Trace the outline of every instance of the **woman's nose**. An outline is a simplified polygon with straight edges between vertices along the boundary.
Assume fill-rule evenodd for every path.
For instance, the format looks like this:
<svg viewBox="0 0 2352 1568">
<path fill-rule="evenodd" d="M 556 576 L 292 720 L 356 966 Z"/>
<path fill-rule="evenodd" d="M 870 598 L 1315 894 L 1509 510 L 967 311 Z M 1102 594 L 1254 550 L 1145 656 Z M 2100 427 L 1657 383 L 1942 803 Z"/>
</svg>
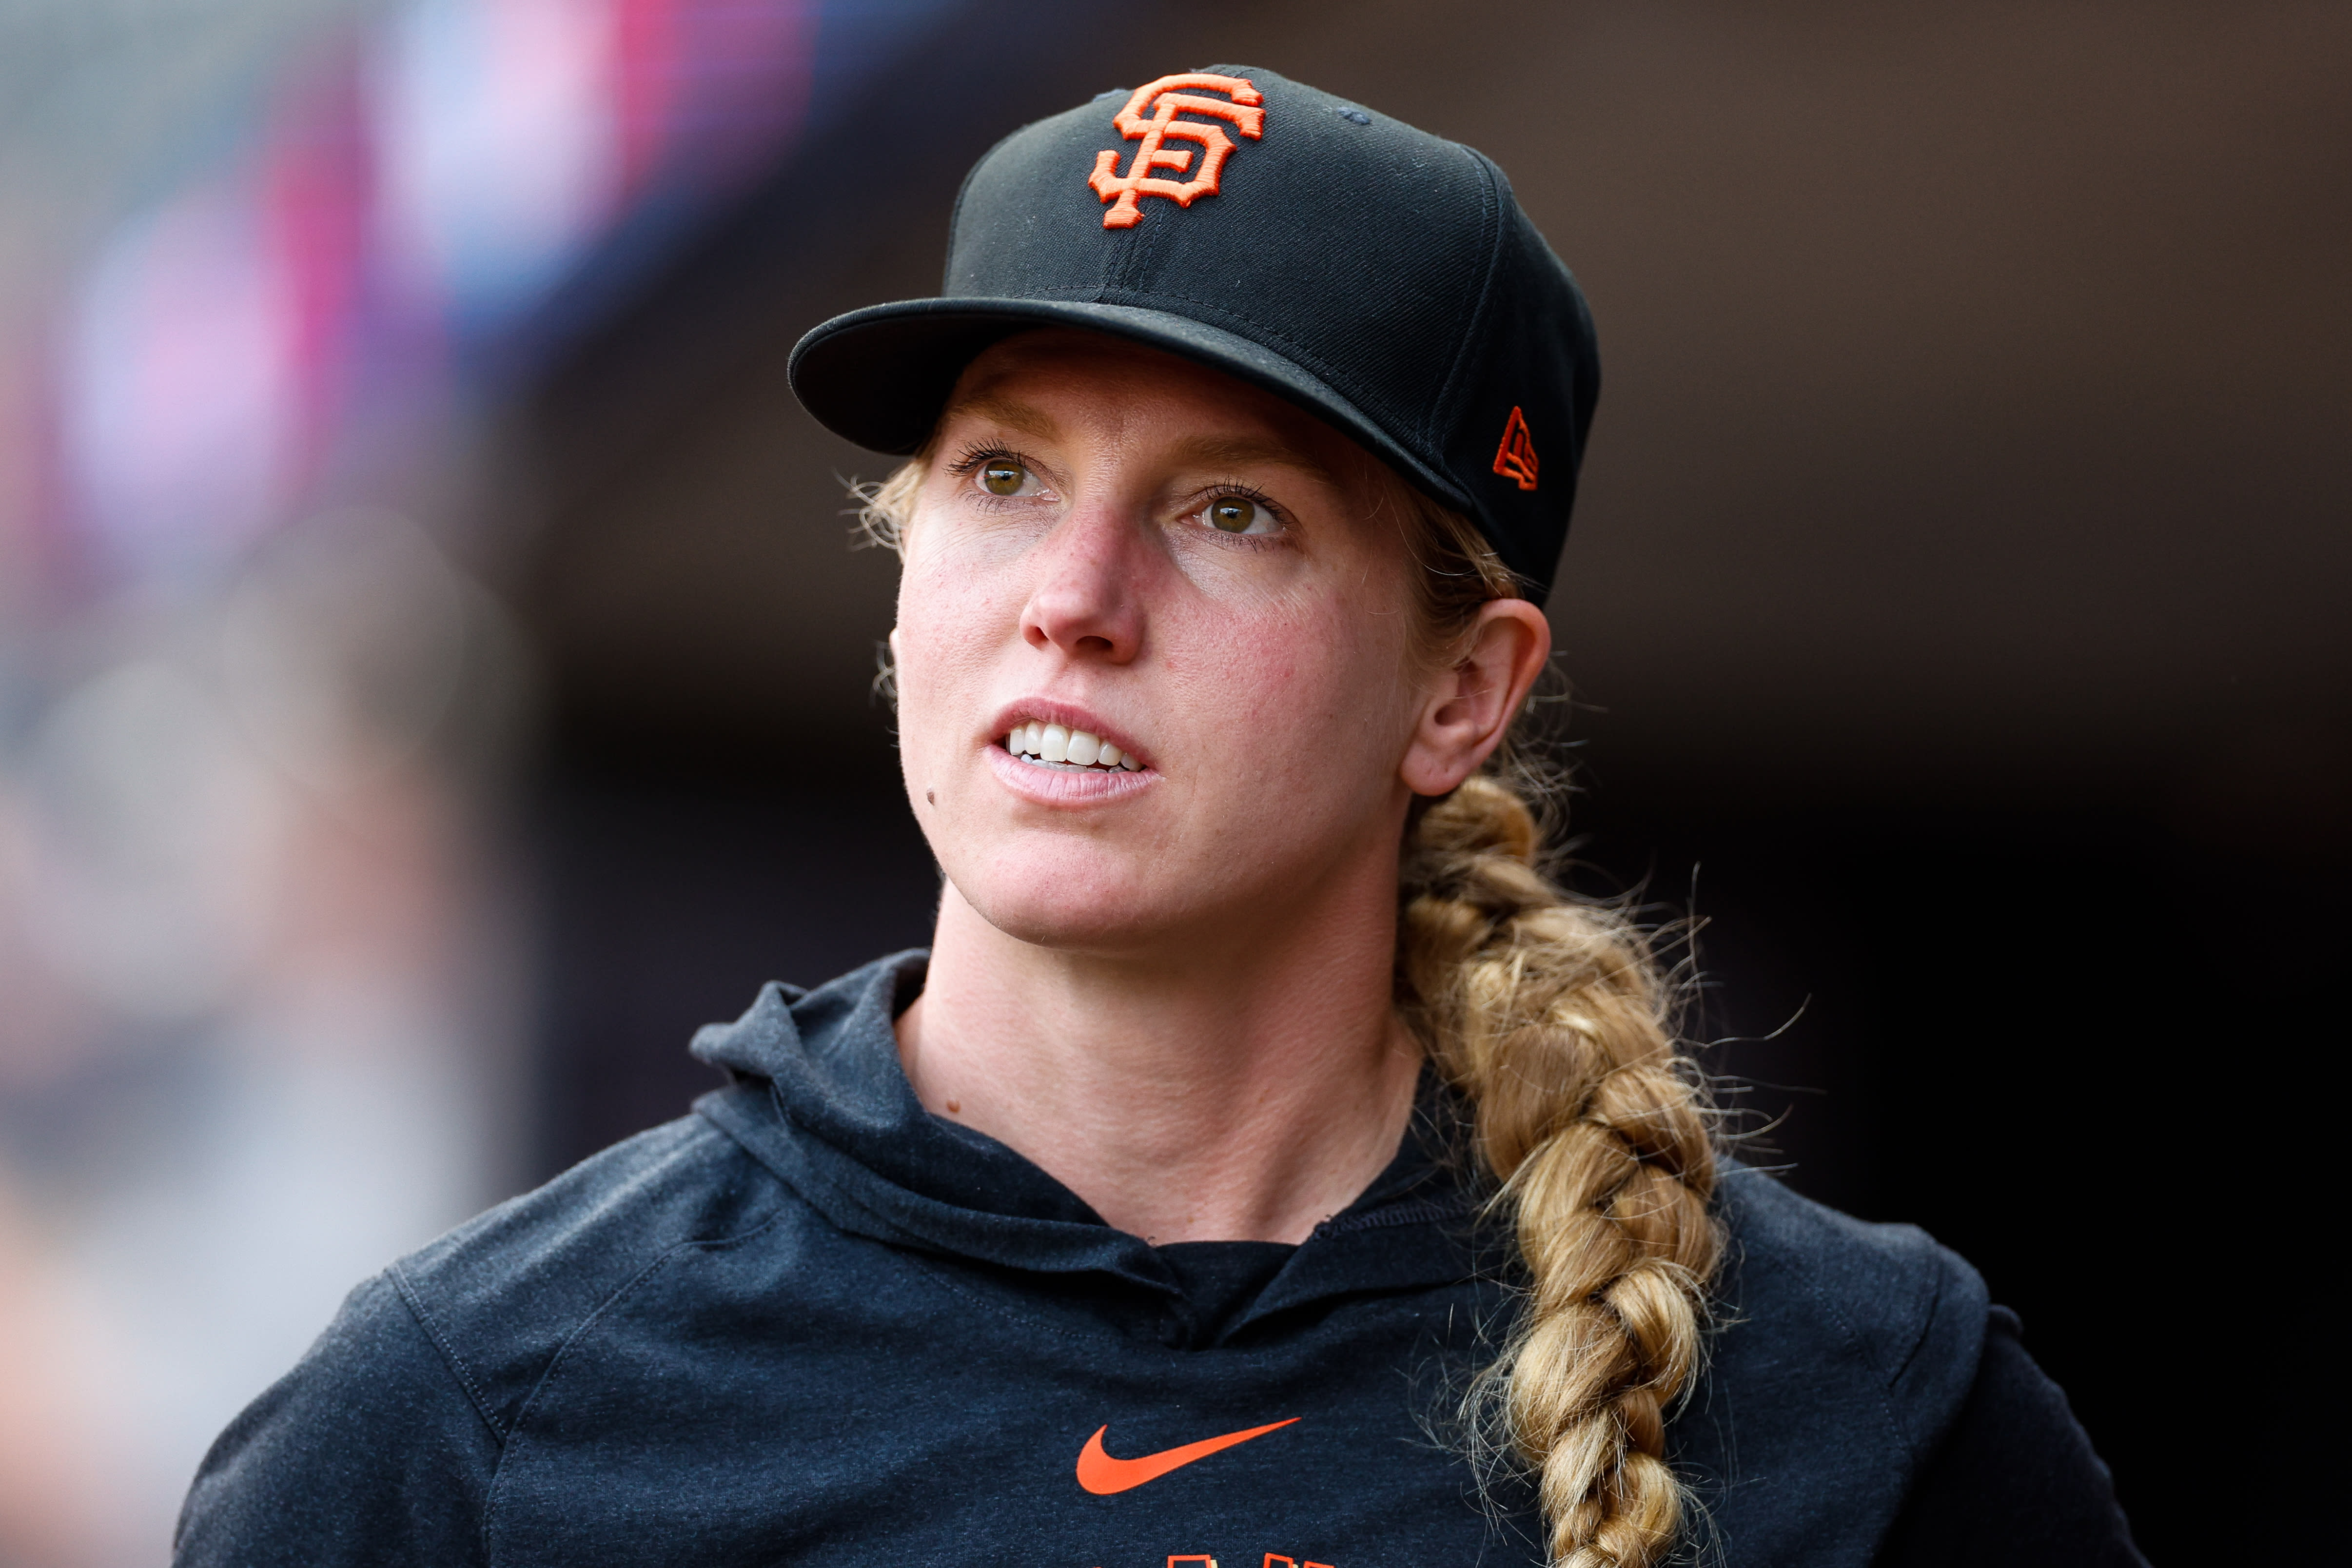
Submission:
<svg viewBox="0 0 2352 1568">
<path fill-rule="evenodd" d="M 1022 636 L 1034 649 L 1057 649 L 1067 657 L 1125 664 L 1139 652 L 1142 632 L 1140 584 L 1141 545 L 1134 521 L 1111 505 L 1084 505 L 1066 515 L 1032 554 L 1038 574 L 1023 615 Z"/>
</svg>

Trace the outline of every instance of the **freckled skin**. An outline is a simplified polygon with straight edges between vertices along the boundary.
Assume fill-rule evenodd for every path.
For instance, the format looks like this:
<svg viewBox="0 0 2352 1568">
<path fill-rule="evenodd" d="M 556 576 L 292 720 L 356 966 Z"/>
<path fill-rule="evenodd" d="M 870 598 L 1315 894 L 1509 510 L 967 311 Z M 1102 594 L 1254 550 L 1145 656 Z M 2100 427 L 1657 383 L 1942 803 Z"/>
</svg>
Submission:
<svg viewBox="0 0 2352 1568">
<path fill-rule="evenodd" d="M 1549 651 L 1542 614 L 1519 600 L 1489 604 L 1461 666 L 1432 673 L 1411 659 L 1412 584 L 1395 480 L 1354 443 L 1289 405 L 1206 368 L 1097 334 L 1050 330 L 1006 340 L 967 370 L 944 417 L 908 526 L 894 647 L 905 782 L 946 879 L 925 992 L 898 1022 L 901 1058 L 924 1105 L 1003 1141 L 1062 1180 L 1114 1226 L 1156 1239 L 1298 1239 L 1352 1199 L 1392 1156 L 1409 1111 L 1419 1053 L 1391 1009 L 1397 857 L 1410 800 L 1449 790 L 1487 756 Z M 1075 713 L 1147 764 L 1141 773 L 1038 770 L 1000 749 L 1010 722 Z M 1219 531 L 1213 508 L 1245 495 L 1244 532 Z"/>
</svg>

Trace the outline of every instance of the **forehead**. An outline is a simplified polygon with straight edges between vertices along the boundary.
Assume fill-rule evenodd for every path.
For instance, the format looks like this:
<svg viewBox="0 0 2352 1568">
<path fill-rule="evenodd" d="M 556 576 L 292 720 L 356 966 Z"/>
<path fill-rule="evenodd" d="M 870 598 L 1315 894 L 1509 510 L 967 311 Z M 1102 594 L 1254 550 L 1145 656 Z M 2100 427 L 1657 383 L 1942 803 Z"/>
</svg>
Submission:
<svg viewBox="0 0 2352 1568">
<path fill-rule="evenodd" d="M 1287 402 L 1216 369 L 1150 347 L 1097 332 L 1055 328 L 1021 333 L 990 347 L 962 373 L 942 419 L 982 419 L 1046 440 L 1085 437 L 1136 443 L 1181 441 L 1233 461 L 1269 460 L 1306 468 L 1340 489 L 1377 483 L 1381 465 L 1351 439 Z"/>
</svg>

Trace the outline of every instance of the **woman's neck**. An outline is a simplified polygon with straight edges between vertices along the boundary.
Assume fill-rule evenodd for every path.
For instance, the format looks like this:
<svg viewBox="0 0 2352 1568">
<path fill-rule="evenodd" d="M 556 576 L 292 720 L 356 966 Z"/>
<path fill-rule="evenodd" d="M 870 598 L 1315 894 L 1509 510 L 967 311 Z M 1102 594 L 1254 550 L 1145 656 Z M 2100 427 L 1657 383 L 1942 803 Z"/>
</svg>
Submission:
<svg viewBox="0 0 2352 1568">
<path fill-rule="evenodd" d="M 1202 1240 L 1302 1241 L 1318 1222 L 1345 1207 L 1390 1163 L 1408 1121 L 1422 1055 L 1390 1004 L 1395 912 L 1393 868 L 1359 876 L 1283 921 L 1253 922 L 1265 938 L 1182 957 L 1105 958 L 1039 947 L 1001 932 L 948 886 L 924 992 L 897 1024 L 902 1061 L 925 1108 L 1003 1142 L 1062 1181 L 1113 1226 L 1160 1243 Z"/>
</svg>

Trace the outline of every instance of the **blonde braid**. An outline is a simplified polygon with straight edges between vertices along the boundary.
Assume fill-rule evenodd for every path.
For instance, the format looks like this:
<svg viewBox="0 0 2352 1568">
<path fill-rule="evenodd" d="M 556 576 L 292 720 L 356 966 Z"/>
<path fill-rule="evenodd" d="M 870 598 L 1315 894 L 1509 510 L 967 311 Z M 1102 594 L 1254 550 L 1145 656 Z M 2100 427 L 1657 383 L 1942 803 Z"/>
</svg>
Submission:
<svg viewBox="0 0 2352 1568">
<path fill-rule="evenodd" d="M 1531 1280 L 1528 1302 L 1501 1356 L 1473 1389 L 1472 1415 L 1491 1410 L 1537 1479 L 1555 1563 L 1573 1568 L 1647 1568 L 1668 1550 L 1682 1521 L 1682 1489 L 1664 1462 L 1664 1418 L 1698 1363 L 1705 1291 L 1719 1247 L 1707 1203 L 1716 1172 L 1705 1114 L 1664 1024 L 1663 987 L 1638 936 L 1611 913 L 1570 901 L 1535 868 L 1539 836 L 1529 807 L 1504 782 L 1481 774 L 1425 811 L 1407 842 L 1398 956 L 1405 1011 L 1444 1076 L 1472 1102 L 1478 1153 L 1501 1184 L 1496 1201 L 1511 1216 Z"/>
<path fill-rule="evenodd" d="M 1683 1490 L 1664 1461 L 1664 1419 L 1697 1370 L 1706 1293 L 1721 1242 L 1708 1206 L 1717 1172 L 1700 1081 L 1675 1049 L 1665 987 L 1638 931 L 1613 912 L 1570 899 L 1539 871 L 1542 834 L 1525 797 L 1503 778 L 1510 763 L 1495 763 L 1444 798 L 1426 804 L 1408 832 L 1400 867 L 1399 1005 L 1437 1068 L 1472 1107 L 1476 1156 L 1499 1183 L 1494 1205 L 1509 1218 L 1529 1276 L 1529 1295 L 1499 1358 L 1474 1383 L 1465 1407 L 1474 1438 L 1509 1447 L 1535 1475 L 1554 1563 L 1567 1568 L 1649 1568 L 1670 1550 L 1683 1520 Z M 1458 664 L 1485 602 L 1518 594 L 1517 584 L 1468 520 L 1398 482 L 1393 491 L 1421 589 L 1421 660 L 1433 671 Z"/>
</svg>

